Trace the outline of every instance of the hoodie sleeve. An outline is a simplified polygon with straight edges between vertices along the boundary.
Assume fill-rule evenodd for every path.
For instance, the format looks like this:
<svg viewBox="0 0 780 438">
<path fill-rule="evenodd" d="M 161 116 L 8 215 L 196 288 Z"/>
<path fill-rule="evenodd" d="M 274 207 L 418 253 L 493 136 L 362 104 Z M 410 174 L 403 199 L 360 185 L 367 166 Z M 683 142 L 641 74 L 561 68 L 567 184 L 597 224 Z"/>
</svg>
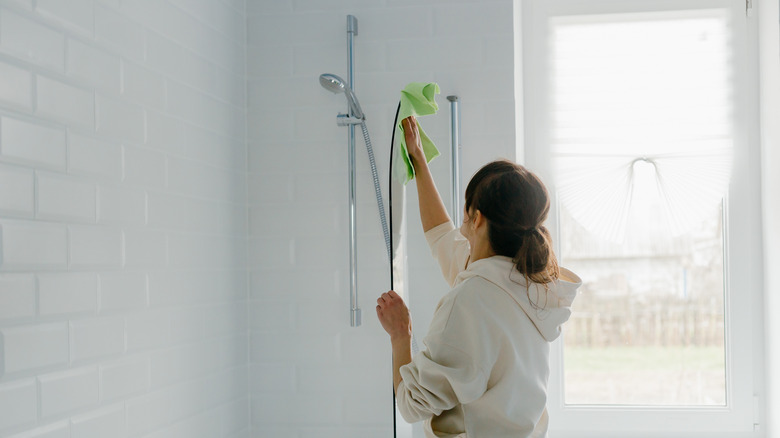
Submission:
<svg viewBox="0 0 780 438">
<path fill-rule="evenodd" d="M 444 277 L 448 284 L 453 288 L 457 275 L 464 270 L 465 270 L 469 255 L 469 243 L 450 220 L 429 230 L 425 234 L 426 239 L 434 257 L 438 262 Z"/>
<path fill-rule="evenodd" d="M 435 416 L 460 404 L 467 404 L 481 397 L 486 391 L 489 373 L 484 372 L 482 362 L 485 358 L 475 343 L 480 335 L 479 330 L 470 318 L 462 318 L 466 311 L 454 294 L 445 298 L 445 303 L 435 312 L 429 333 L 425 339 L 426 349 L 416 355 L 412 362 L 400 368 L 402 380 L 398 387 L 396 396 L 399 410 L 404 419 L 410 423 L 420 421 Z"/>
</svg>

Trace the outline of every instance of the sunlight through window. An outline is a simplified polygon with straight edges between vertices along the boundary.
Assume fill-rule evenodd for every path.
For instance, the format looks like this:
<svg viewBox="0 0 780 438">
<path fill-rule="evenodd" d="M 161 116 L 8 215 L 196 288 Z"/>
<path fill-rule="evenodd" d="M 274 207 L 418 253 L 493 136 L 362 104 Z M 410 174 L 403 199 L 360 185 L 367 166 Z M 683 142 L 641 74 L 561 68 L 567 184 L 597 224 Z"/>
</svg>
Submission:
<svg viewBox="0 0 780 438">
<path fill-rule="evenodd" d="M 561 260 L 583 278 L 584 284 L 564 337 L 564 391 L 566 404 L 694 406 L 722 406 L 726 404 L 726 368 L 724 340 L 724 201 L 732 168 L 733 126 L 732 61 L 728 14 L 724 9 L 555 17 L 550 22 L 551 145 L 560 211 Z"/>
</svg>

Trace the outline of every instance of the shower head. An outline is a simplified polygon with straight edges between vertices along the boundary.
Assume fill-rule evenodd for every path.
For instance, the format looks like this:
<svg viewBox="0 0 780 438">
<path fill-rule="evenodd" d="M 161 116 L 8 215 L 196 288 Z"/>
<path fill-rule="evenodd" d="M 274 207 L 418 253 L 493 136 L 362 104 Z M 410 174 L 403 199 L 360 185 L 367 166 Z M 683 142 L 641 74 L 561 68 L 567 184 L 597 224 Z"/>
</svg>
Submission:
<svg viewBox="0 0 780 438">
<path fill-rule="evenodd" d="M 334 93 L 345 93 L 349 106 L 353 116 L 359 119 L 363 119 L 364 117 L 362 110 L 355 95 L 350 86 L 346 85 L 345 81 L 337 75 L 327 73 L 325 74 L 321 74 L 319 78 L 320 84 L 326 89 Z"/>
<path fill-rule="evenodd" d="M 333 74 L 326 73 L 320 75 L 319 80 L 321 85 L 325 88 L 334 93 L 339 93 L 344 92 L 346 86 L 343 79 L 338 76 Z"/>
</svg>

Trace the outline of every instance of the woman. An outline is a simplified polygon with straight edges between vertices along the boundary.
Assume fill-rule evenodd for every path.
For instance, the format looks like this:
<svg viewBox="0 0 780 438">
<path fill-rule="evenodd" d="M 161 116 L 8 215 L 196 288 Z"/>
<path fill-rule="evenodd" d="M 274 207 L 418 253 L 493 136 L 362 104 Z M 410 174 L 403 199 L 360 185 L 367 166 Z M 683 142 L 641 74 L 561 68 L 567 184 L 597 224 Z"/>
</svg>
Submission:
<svg viewBox="0 0 780 438">
<path fill-rule="evenodd" d="M 474 175 L 466 190 L 463 224 L 458 231 L 450 220 L 433 180 L 422 150 L 416 119 L 412 117 L 402 120 L 408 151 L 415 171 L 422 224 L 426 238 L 452 290 L 440 300 L 425 340 L 426 349 L 411 359 L 411 324 L 407 307 L 393 290 L 383 294 L 377 301 L 377 316 L 392 339 L 394 381 L 399 409 L 406 422 L 425 421 L 426 437 L 469 437 L 473 438 L 544 437 L 547 431 L 546 390 L 549 373 L 549 343 L 560 335 L 560 327 L 569 317 L 571 304 L 582 281 L 575 274 L 557 265 L 549 232 L 543 225 L 549 210 L 549 199 L 546 189 L 538 177 L 521 166 L 508 161 L 497 161 L 487 164 Z"/>
</svg>

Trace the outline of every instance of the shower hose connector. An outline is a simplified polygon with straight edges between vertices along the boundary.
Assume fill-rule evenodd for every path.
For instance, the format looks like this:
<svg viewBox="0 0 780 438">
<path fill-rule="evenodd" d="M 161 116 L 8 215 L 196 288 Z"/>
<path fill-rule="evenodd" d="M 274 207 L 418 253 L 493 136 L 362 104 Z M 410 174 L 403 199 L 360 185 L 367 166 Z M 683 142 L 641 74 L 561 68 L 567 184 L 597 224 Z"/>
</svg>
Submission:
<svg viewBox="0 0 780 438">
<path fill-rule="evenodd" d="M 355 117 L 349 114 L 339 113 L 337 117 L 337 125 L 340 126 L 359 125 L 365 122 L 365 117 L 361 118 Z"/>
</svg>

